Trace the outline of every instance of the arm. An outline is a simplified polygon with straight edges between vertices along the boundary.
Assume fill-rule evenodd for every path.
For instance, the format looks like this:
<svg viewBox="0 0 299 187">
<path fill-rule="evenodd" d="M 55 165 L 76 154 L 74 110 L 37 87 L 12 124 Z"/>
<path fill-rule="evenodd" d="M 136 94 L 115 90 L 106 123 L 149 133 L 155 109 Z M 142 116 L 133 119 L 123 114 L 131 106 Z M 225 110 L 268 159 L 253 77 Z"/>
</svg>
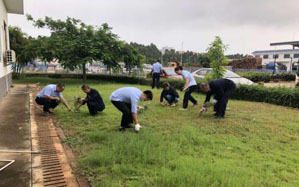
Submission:
<svg viewBox="0 0 299 187">
<path fill-rule="evenodd" d="M 184 91 L 186 91 L 188 87 L 190 80 L 189 78 L 184 79 L 186 80 L 183 90 Z"/>
<path fill-rule="evenodd" d="M 136 113 L 132 113 L 132 115 L 133 121 L 135 125 L 138 124 L 140 123 L 138 123 L 137 114 Z"/>
<path fill-rule="evenodd" d="M 161 93 L 160 98 L 160 103 L 164 102 L 163 101 L 164 93 L 164 89 Z"/>
<path fill-rule="evenodd" d="M 63 98 L 64 97 L 60 98 L 60 100 L 66 107 L 70 112 L 71 110 L 71 108 L 65 99 Z"/>
</svg>

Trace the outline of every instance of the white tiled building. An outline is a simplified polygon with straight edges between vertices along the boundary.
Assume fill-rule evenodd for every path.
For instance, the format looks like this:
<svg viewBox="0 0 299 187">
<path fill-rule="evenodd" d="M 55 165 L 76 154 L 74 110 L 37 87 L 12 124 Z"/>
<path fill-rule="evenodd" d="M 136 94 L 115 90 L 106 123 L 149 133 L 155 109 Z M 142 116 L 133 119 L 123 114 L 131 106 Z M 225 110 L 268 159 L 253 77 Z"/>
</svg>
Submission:
<svg viewBox="0 0 299 187">
<path fill-rule="evenodd" d="M 281 64 L 285 65 L 288 71 L 290 71 L 292 67 L 295 63 L 296 66 L 299 59 L 299 49 L 284 49 L 282 50 L 269 50 L 259 51 L 255 51 L 252 53 L 254 56 L 262 59 L 262 65 L 266 65 L 270 63 L 276 62 L 277 64 Z"/>
<path fill-rule="evenodd" d="M 10 49 L 9 41 L 8 24 L 8 18 L 7 14 L 9 13 L 18 14 L 22 14 L 24 13 L 23 8 L 23 0 L 0 0 L 0 98 L 4 96 L 7 92 L 11 84 L 12 80 L 12 78 L 11 65 L 7 65 L 4 57 L 5 51 Z"/>
</svg>

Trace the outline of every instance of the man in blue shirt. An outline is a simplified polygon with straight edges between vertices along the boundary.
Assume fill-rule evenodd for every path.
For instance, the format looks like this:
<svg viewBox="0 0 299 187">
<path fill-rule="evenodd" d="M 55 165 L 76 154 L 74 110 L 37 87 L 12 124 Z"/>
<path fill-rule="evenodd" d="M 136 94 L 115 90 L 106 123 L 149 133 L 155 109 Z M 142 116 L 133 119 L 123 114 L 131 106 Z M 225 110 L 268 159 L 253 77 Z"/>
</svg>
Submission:
<svg viewBox="0 0 299 187">
<path fill-rule="evenodd" d="M 188 101 L 190 100 L 193 104 L 193 106 L 197 105 L 198 103 L 196 99 L 191 96 L 192 92 L 194 92 L 197 86 L 197 84 L 191 73 L 185 70 L 184 71 L 182 66 L 179 66 L 175 68 L 175 72 L 179 75 L 182 75 L 185 81 L 185 84 L 183 88 L 183 91 L 185 91 L 183 102 L 183 108 L 180 110 L 186 110 L 188 106 Z"/>
<path fill-rule="evenodd" d="M 153 80 L 152 84 L 152 88 L 153 90 L 156 84 L 157 89 L 158 88 L 160 88 L 160 76 L 163 70 L 163 66 L 161 65 L 160 60 L 156 60 L 158 61 L 152 65 L 152 74 L 153 72 L 152 76 Z"/>
<path fill-rule="evenodd" d="M 120 127 L 119 131 L 125 131 L 125 128 L 133 128 L 130 124 L 134 122 L 135 126 L 136 130 L 136 126 L 140 126 L 137 118 L 137 112 L 138 102 L 141 101 L 147 101 L 152 100 L 153 96 L 152 92 L 148 90 L 143 92 L 137 88 L 133 87 L 124 87 L 118 89 L 111 94 L 110 99 L 112 103 L 117 109 L 123 113 Z"/>
<path fill-rule="evenodd" d="M 53 113 L 54 108 L 58 105 L 60 101 L 64 104 L 69 111 L 71 111 L 71 108 L 67 102 L 63 97 L 62 92 L 64 91 L 65 87 L 65 85 L 63 84 L 56 84 L 58 85 L 53 84 L 49 84 L 40 91 L 35 100 L 37 104 L 42 105 L 43 105 L 43 110 L 45 114 Z"/>
</svg>

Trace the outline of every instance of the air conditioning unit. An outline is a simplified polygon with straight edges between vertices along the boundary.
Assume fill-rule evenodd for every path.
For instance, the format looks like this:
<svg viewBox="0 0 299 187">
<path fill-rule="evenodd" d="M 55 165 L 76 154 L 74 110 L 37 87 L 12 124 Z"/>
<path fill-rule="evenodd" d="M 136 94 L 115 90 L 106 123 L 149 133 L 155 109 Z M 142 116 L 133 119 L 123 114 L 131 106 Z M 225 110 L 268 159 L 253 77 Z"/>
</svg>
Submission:
<svg viewBox="0 0 299 187">
<path fill-rule="evenodd" d="M 5 61 L 7 65 L 11 64 L 16 62 L 16 55 L 14 50 L 6 50 L 5 53 Z"/>
</svg>

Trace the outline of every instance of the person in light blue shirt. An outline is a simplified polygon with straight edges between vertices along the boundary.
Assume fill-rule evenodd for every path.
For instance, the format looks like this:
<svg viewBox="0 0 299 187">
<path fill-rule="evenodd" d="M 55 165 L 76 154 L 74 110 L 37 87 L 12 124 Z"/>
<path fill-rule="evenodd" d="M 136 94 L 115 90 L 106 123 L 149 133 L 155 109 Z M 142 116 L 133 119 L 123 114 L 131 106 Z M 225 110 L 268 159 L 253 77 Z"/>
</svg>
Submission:
<svg viewBox="0 0 299 187">
<path fill-rule="evenodd" d="M 137 117 L 137 112 L 138 102 L 141 101 L 147 101 L 152 100 L 153 96 L 152 92 L 148 90 L 143 92 L 139 89 L 134 87 L 124 87 L 118 89 L 111 94 L 110 99 L 112 103 L 117 109 L 123 113 L 120 127 L 119 131 L 125 131 L 126 128 L 132 128 L 131 124 L 134 122 L 135 126 L 138 125 L 139 127 L 139 123 Z"/>
<path fill-rule="evenodd" d="M 63 97 L 62 92 L 64 91 L 65 87 L 65 85 L 63 84 L 56 84 L 58 85 L 53 84 L 49 84 L 40 91 L 35 100 L 37 104 L 42 105 L 44 113 L 47 114 L 52 113 L 53 111 L 58 105 L 60 101 L 64 104 L 69 111 L 71 111 L 71 108 L 67 102 Z"/>
<path fill-rule="evenodd" d="M 198 103 L 196 99 L 191 96 L 192 92 L 194 92 L 196 88 L 197 84 L 194 78 L 191 73 L 185 70 L 184 71 L 182 66 L 179 66 L 175 68 L 175 72 L 179 75 L 182 75 L 185 81 L 185 84 L 183 88 L 183 91 L 185 91 L 183 102 L 183 106 L 182 110 L 186 110 L 188 106 L 188 101 L 190 100 L 193 104 L 193 106 L 198 105 Z"/>
<path fill-rule="evenodd" d="M 161 65 L 160 60 L 156 60 L 158 61 L 156 62 L 152 65 L 152 79 L 153 77 L 152 85 L 152 89 L 154 89 L 155 85 L 159 90 L 160 86 L 160 76 L 163 70 L 163 66 Z"/>
</svg>

